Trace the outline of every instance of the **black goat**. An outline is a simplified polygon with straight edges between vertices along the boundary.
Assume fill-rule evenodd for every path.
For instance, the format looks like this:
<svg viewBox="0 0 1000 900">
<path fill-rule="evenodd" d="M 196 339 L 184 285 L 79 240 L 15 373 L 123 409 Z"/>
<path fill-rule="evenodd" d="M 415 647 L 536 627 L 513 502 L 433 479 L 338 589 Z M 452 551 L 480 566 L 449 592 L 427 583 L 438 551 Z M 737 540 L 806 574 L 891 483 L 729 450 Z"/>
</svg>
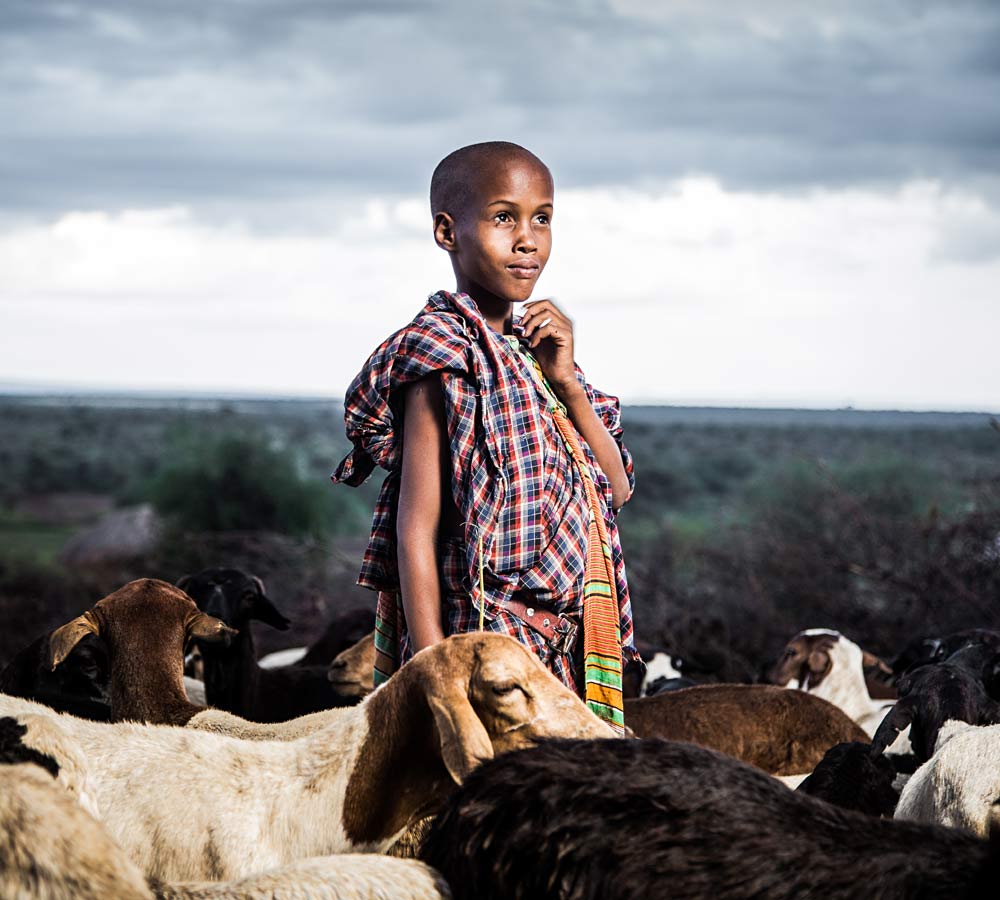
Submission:
<svg viewBox="0 0 1000 900">
<path fill-rule="evenodd" d="M 940 637 L 930 637 L 918 638 L 910 642 L 898 656 L 891 661 L 891 667 L 894 672 L 900 675 L 920 666 L 943 661 L 962 648 L 974 644 L 980 644 L 993 647 L 995 651 L 1000 651 L 1000 632 L 994 630 L 977 628 L 964 630 Z"/>
<path fill-rule="evenodd" d="M 995 898 L 1000 876 L 1000 842 L 986 842 L 953 829 L 878 819 L 842 809 L 788 789 L 764 773 L 715 752 L 684 743 L 630 740 L 552 741 L 531 749 L 502 755 L 474 769 L 434 822 L 420 856 L 444 874 L 458 900 L 620 900 L 642 897 L 668 897 L 672 900 L 799 900 L 804 897 L 844 900 L 867 897 L 877 900 L 959 900 Z"/>
<path fill-rule="evenodd" d="M 986 725 L 1000 723 L 1000 704 L 989 696 L 982 678 L 960 662 L 948 661 L 921 666 L 906 673 L 898 680 L 899 699 L 882 721 L 873 737 L 871 752 L 873 756 L 879 756 L 894 742 L 899 733 L 909 727 L 909 739 L 915 756 L 922 762 L 928 760 L 934 752 L 939 730 L 946 721 L 954 719 L 974 725 Z"/>
<path fill-rule="evenodd" d="M 898 772 L 886 755 L 874 759 L 870 753 L 870 744 L 861 742 L 846 742 L 830 748 L 815 769 L 799 786 L 797 790 L 845 809 L 854 810 L 876 817 L 892 818 L 899 796 L 892 786 Z"/>
<path fill-rule="evenodd" d="M 37 638 L 13 657 L 0 673 L 0 693 L 38 701 L 58 711 L 98 721 L 107 721 L 111 718 L 110 662 L 107 650 L 99 638 L 89 635 L 78 643 L 59 667 L 53 671 L 50 660 L 50 633 Z"/>
<path fill-rule="evenodd" d="M 257 722 L 277 722 L 333 707 L 351 705 L 359 701 L 361 694 L 356 692 L 345 695 L 336 690 L 327 677 L 328 666 L 289 666 L 265 670 L 259 666 L 250 621 L 256 619 L 280 630 L 288 629 L 289 620 L 279 612 L 266 595 L 263 583 L 259 578 L 236 569 L 214 568 L 181 578 L 177 583 L 195 602 L 202 611 L 221 620 L 239 632 L 228 647 L 198 643 L 204 662 L 204 681 L 207 704 Z"/>
</svg>

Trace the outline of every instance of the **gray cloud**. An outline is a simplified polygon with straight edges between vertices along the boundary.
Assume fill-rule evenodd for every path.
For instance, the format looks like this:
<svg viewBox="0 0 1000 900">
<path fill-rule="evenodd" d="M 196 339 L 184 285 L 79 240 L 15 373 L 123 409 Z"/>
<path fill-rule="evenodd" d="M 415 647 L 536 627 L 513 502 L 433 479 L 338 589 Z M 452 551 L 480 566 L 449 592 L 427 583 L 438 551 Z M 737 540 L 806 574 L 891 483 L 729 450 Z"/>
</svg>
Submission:
<svg viewBox="0 0 1000 900">
<path fill-rule="evenodd" d="M 748 4 L 742 14 L 733 4 L 604 0 L 576 3 L 526 2 L 514 7 L 446 1 L 341 3 L 280 0 L 135 2 L 10 0 L 0 8 L 0 190 L 7 215 L 48 215 L 66 209 L 132 207 L 182 203 L 213 214 L 242 216 L 267 226 L 269 208 L 320 198 L 425 191 L 431 167 L 444 153 L 465 142 L 501 137 L 525 143 L 549 161 L 561 186 L 657 183 L 691 173 L 709 174 L 736 188 L 795 192 L 815 185 L 893 185 L 920 175 L 960 184 L 1000 177 L 1000 6 L 990 2 L 929 3 L 898 0 Z"/>
</svg>

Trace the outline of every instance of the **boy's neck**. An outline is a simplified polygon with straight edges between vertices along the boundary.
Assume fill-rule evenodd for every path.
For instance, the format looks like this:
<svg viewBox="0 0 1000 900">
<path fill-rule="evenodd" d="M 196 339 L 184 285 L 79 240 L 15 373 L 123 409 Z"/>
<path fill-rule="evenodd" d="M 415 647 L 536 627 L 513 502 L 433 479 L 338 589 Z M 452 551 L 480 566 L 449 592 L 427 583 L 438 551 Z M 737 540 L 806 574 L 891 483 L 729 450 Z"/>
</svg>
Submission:
<svg viewBox="0 0 1000 900">
<path fill-rule="evenodd" d="M 475 285 L 465 284 L 459 278 L 456 291 L 466 294 L 474 302 L 488 325 L 495 331 L 501 334 L 512 334 L 513 302 L 500 297 Z"/>
</svg>

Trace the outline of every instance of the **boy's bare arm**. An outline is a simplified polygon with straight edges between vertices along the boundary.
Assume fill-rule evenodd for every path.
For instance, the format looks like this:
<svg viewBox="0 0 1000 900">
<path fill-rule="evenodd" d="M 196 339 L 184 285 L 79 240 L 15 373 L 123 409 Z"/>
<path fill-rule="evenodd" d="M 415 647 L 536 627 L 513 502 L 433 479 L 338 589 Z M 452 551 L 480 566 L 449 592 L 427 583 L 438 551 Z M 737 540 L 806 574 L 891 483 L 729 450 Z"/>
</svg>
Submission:
<svg viewBox="0 0 1000 900">
<path fill-rule="evenodd" d="M 600 468 L 608 479 L 612 490 L 612 505 L 614 509 L 620 508 L 628 498 L 630 487 L 618 445 L 593 408 L 584 388 L 577 379 L 574 363 L 573 328 L 571 320 L 550 300 L 528 302 L 522 321 L 525 334 L 549 382 L 567 408 L 568 413 L 578 431 L 590 447 Z"/>
<path fill-rule="evenodd" d="M 437 544 L 442 515 L 442 493 L 449 485 L 449 451 L 442 389 L 437 375 L 432 375 L 411 384 L 406 390 L 403 435 L 402 466 L 396 528 L 398 568 L 403 609 L 415 652 L 442 640 L 444 635 L 441 619 L 441 587 L 437 559 Z"/>
</svg>

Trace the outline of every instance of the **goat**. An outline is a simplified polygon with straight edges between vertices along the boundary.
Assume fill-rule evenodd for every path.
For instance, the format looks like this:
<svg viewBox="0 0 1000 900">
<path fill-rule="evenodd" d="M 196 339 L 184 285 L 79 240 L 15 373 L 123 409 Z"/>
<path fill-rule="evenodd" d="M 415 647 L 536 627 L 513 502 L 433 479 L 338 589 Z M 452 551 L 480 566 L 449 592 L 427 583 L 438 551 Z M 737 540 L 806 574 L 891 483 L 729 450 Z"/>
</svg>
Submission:
<svg viewBox="0 0 1000 900">
<path fill-rule="evenodd" d="M 866 742 L 846 742 L 830 748 L 815 769 L 797 788 L 801 792 L 849 810 L 856 810 L 871 816 L 892 818 L 899 796 L 893 786 L 898 772 L 887 757 L 873 758 L 870 753 L 870 745 Z"/>
<path fill-rule="evenodd" d="M 481 761 L 547 736 L 611 737 L 614 733 L 517 641 L 503 635 L 474 633 L 453 636 L 419 653 L 358 706 L 342 711 L 336 723 L 293 742 L 247 741 L 187 729 L 128 724 L 97 724 L 57 714 L 27 700 L 0 696 L 0 714 L 47 713 L 84 750 L 93 778 L 104 825 L 144 872 L 162 880 L 230 879 L 306 857 L 339 852 L 384 851 L 410 823 L 433 812 L 445 795 Z"/>
<path fill-rule="evenodd" d="M 58 670 L 53 671 L 50 662 L 50 634 L 44 634 L 19 651 L 0 672 L 0 693 L 36 700 L 57 710 L 97 721 L 109 721 L 111 714 L 109 679 L 109 665 L 106 648 L 92 635 L 80 642 Z"/>
<path fill-rule="evenodd" d="M 785 787 L 760 771 L 708 749 L 668 741 L 571 741 L 553 741 L 492 760 L 471 774 L 438 815 L 423 846 L 421 858 L 446 876 L 457 900 L 614 900 L 642 897 L 668 897 L 672 900 L 799 900 L 804 897 L 845 900 L 868 896 L 882 900 L 973 900 L 995 898 L 1000 876 L 1000 841 L 988 843 L 948 828 L 877 819 L 836 807 Z"/>
<path fill-rule="evenodd" d="M 767 674 L 767 680 L 773 684 L 805 691 L 829 701 L 841 709 L 864 729 L 870 739 L 894 702 L 890 699 L 873 700 L 864 672 L 866 666 L 881 668 L 886 672 L 891 672 L 888 666 L 837 631 L 822 629 L 811 629 L 799 633 L 787 644 L 782 656 Z"/>
<path fill-rule="evenodd" d="M 768 685 L 707 684 L 624 702 L 625 724 L 640 738 L 660 737 L 671 740 L 687 741 L 717 750 L 756 766 L 771 774 L 784 776 L 812 772 L 830 746 L 846 741 L 865 740 L 867 736 L 845 713 L 821 698 Z"/>
<path fill-rule="evenodd" d="M 336 721 L 344 708 L 339 707 L 298 717 L 287 721 L 275 723 L 258 723 L 248 721 L 225 711 L 208 709 L 189 719 L 188 727 L 223 734 L 248 740 L 294 740 L 312 733 Z M 335 658 L 330 664 L 328 671 L 328 679 L 341 696 L 348 696 L 351 692 L 361 697 L 373 691 L 374 656 L 374 633 L 370 633 Z"/>
<path fill-rule="evenodd" d="M 972 672 L 959 661 L 923 665 L 904 674 L 897 683 L 900 698 L 881 724 L 872 740 L 872 755 L 879 756 L 894 742 L 901 731 L 908 727 L 914 755 L 922 762 L 929 759 L 937 742 L 940 729 L 947 720 L 959 720 L 975 725 L 988 725 L 1000 722 L 1000 704 L 989 696 L 981 678 Z"/>
<path fill-rule="evenodd" d="M 219 620 L 200 612 L 192 600 L 181 590 L 165 582 L 153 579 L 139 579 L 128 584 L 99 601 L 88 611 L 52 632 L 49 644 L 49 665 L 54 671 L 86 636 L 98 637 L 107 648 L 111 672 L 111 721 L 133 721 L 182 725 L 205 708 L 189 702 L 183 675 L 184 646 L 193 639 L 220 643 L 236 632 Z"/>
<path fill-rule="evenodd" d="M 639 697 L 652 696 L 659 693 L 695 686 L 696 682 L 681 673 L 681 660 L 662 650 L 657 650 L 646 663 L 646 670 L 638 692 Z"/>
<path fill-rule="evenodd" d="M 220 619 L 240 632 L 228 647 L 201 645 L 204 668 L 204 679 L 207 701 L 212 706 L 257 722 L 278 722 L 337 706 L 354 705 L 361 697 L 353 690 L 346 695 L 336 692 L 327 678 L 327 666 L 289 666 L 267 669 L 259 666 L 250 620 L 261 621 L 281 630 L 288 629 L 289 620 L 282 615 L 266 595 L 263 582 L 258 578 L 235 569 L 213 568 L 196 574 L 183 576 L 178 582 L 203 611 Z"/>
<path fill-rule="evenodd" d="M 342 614 L 330 621 L 321 636 L 309 646 L 304 656 L 294 664 L 301 666 L 328 665 L 333 659 L 359 642 L 367 634 L 371 634 L 375 626 L 375 616 L 372 610 L 364 608 L 358 608 Z"/>
<path fill-rule="evenodd" d="M 61 736 L 55 724 L 41 717 L 25 717 L 33 720 L 30 728 L 9 717 L 0 721 L 0 897 L 30 900 L 69 900 L 112 897 L 127 900 L 250 900 L 312 898 L 316 900 L 345 900 L 362 897 L 391 897 L 400 900 L 437 900 L 451 896 L 444 881 L 425 864 L 364 855 L 307 859 L 230 883 L 170 884 L 147 879 L 98 822 L 72 800 L 72 794 L 56 786 L 52 777 L 63 777 L 61 762 L 38 749 L 40 741 L 63 761 L 74 752 Z"/>
<path fill-rule="evenodd" d="M 902 674 L 919 666 L 943 661 L 963 647 L 972 644 L 985 644 L 1000 652 L 1000 632 L 993 630 L 976 628 L 959 631 L 942 637 L 930 637 L 918 638 L 910 642 L 898 656 L 893 659 L 892 667 L 895 672 Z"/>
<path fill-rule="evenodd" d="M 963 829 L 977 835 L 988 836 L 992 804 L 1000 794 L 1000 725 L 978 726 L 959 721 L 949 720 L 940 728 L 933 756 L 919 768 L 903 789 L 895 815 L 897 819 L 941 824 Z"/>
</svg>

